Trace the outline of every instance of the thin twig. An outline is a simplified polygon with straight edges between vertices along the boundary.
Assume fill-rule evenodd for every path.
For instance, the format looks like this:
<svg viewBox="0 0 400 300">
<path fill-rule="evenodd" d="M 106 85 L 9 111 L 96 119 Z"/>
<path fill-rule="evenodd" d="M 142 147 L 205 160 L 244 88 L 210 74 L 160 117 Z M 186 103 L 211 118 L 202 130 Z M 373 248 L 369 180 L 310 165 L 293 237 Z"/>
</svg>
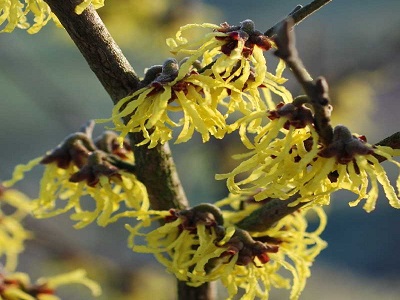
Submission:
<svg viewBox="0 0 400 300">
<path fill-rule="evenodd" d="M 377 146 L 386 146 L 390 147 L 394 149 L 400 149 L 400 132 L 397 132 L 388 137 L 375 144 Z"/>
<path fill-rule="evenodd" d="M 275 53 L 275 55 L 284 60 L 295 76 L 297 80 L 302 86 L 310 101 L 314 109 L 314 124 L 319 135 L 321 143 L 326 146 L 331 143 L 333 135 L 333 129 L 330 123 L 330 119 L 332 108 L 330 104 L 328 85 L 326 81 L 323 77 L 319 77 L 314 81 L 309 74 L 303 64 L 298 54 L 295 44 L 295 37 L 292 29 L 294 22 L 289 18 L 284 21 L 278 30 L 275 39 L 278 49 Z"/>
<path fill-rule="evenodd" d="M 292 18 L 295 25 L 299 24 L 299 23 L 312 14 L 318 10 L 323 6 L 327 4 L 333 0 L 316 0 L 305 6 L 298 5 L 297 7 L 287 16 Z M 276 24 L 265 32 L 264 35 L 271 37 L 273 37 L 276 33 L 277 29 L 280 28 L 285 21 L 287 19 L 284 19 Z"/>
<path fill-rule="evenodd" d="M 393 149 L 400 149 L 400 132 L 397 132 L 388 137 L 375 144 L 375 146 L 385 146 L 390 147 Z M 374 156 L 379 160 L 377 161 L 382 162 L 386 160 L 386 158 L 382 156 L 376 154 Z"/>
</svg>

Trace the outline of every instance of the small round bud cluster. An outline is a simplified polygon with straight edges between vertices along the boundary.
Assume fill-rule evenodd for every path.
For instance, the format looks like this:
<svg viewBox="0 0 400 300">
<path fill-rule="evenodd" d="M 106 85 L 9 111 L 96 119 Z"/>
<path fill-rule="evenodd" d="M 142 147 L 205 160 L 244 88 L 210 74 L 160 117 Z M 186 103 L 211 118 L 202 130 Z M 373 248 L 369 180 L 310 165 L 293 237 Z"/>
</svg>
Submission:
<svg viewBox="0 0 400 300">
<path fill-rule="evenodd" d="M 229 56 L 233 50 L 237 47 L 239 40 L 244 41 L 243 55 L 247 57 L 252 54 L 254 46 L 257 46 L 264 50 L 269 50 L 272 46 L 272 41 L 262 33 L 255 29 L 255 23 L 251 20 L 243 20 L 239 26 L 232 26 L 227 23 L 222 23 L 217 31 L 229 34 L 225 37 L 218 37 L 216 38 L 227 42 L 221 47 L 221 51 L 225 54 Z"/>
</svg>

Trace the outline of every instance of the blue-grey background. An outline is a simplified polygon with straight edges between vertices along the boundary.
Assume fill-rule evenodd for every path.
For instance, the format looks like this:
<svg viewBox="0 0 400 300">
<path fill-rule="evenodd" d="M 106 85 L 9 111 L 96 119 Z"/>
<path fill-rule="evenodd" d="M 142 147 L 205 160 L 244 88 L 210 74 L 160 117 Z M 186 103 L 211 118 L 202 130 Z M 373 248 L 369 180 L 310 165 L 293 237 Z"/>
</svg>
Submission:
<svg viewBox="0 0 400 300">
<path fill-rule="evenodd" d="M 355 132 L 366 135 L 370 143 L 374 143 L 399 130 L 400 64 L 399 56 L 400 40 L 400 2 L 396 0 L 373 1 L 369 0 L 335 0 L 296 27 L 297 41 L 300 54 L 313 77 L 324 75 L 330 83 L 334 106 L 335 124 L 344 123 Z M 15 165 L 41 155 L 58 144 L 66 135 L 76 130 L 89 119 L 108 117 L 112 106 L 110 99 L 64 31 L 50 24 L 38 34 L 32 36 L 23 31 L 0 35 L 0 179 L 8 179 Z M 399 299 L 400 291 L 400 238 L 398 232 L 400 225 L 399 211 L 390 207 L 382 196 L 375 211 L 369 214 L 360 207 L 349 208 L 347 202 L 355 196 L 345 193 L 334 195 L 329 211 L 329 223 L 322 237 L 330 244 L 317 259 L 302 299 Z M 93 225 L 78 231 L 73 230 L 67 215 L 48 220 L 40 221 L 29 220 L 26 225 L 37 234 L 38 241 L 28 243 L 27 254 L 21 258 L 20 270 L 29 270 L 36 277 L 46 273 L 57 273 L 76 265 L 87 264 L 89 269 L 101 274 L 96 276 L 120 290 L 129 291 L 131 298 L 107 289 L 103 299 L 144 299 L 152 294 L 152 288 L 164 290 L 162 299 L 172 299 L 174 282 L 157 265 L 145 268 L 154 259 L 146 255 L 134 255 L 126 246 L 127 233 L 122 223 L 103 229 Z M 108 8 L 99 10 L 126 55 L 141 76 L 145 67 L 161 62 L 169 55 L 160 38 L 163 34 L 169 36 L 184 22 L 195 18 L 197 22 L 229 23 L 234 24 L 248 18 L 254 20 L 258 29 L 265 30 L 280 20 L 296 6 L 300 1 L 253 1 L 185 1 L 186 9 L 175 7 L 168 12 L 174 19 L 174 23 L 167 19 L 169 28 L 161 22 L 154 29 L 146 31 L 152 19 L 143 19 L 139 33 L 137 26 L 119 31 L 118 14 L 128 23 L 130 11 L 113 10 L 114 1 L 108 0 Z M 197 136 L 191 143 L 172 146 L 179 172 L 187 193 L 193 203 L 214 201 L 226 195 L 224 182 L 214 182 L 214 174 L 228 170 L 233 166 L 226 155 L 234 153 L 236 140 L 233 136 L 223 142 L 219 141 L 203 144 Z M 40 169 L 18 186 L 33 197 L 37 191 L 37 179 Z M 392 181 L 398 176 L 398 170 L 386 162 Z M 287 85 L 295 95 L 302 92 L 293 80 Z M 161 1 L 154 1 L 153 11 L 172 4 Z M 86 299 L 74 295 L 67 299 Z M 285 76 L 292 78 L 287 70 Z M 88 252 L 97 254 L 94 258 Z M 271 299 L 281 299 L 279 295 Z"/>
</svg>

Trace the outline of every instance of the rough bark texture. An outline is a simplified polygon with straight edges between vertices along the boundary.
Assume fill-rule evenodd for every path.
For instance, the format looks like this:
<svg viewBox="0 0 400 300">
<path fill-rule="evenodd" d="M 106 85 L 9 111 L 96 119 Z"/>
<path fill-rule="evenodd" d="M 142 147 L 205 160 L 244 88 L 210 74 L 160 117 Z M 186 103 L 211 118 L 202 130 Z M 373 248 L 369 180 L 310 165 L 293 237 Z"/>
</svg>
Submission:
<svg viewBox="0 0 400 300">
<path fill-rule="evenodd" d="M 168 143 L 162 145 L 158 145 L 150 150 L 145 146 L 135 147 L 134 149 L 136 168 L 141 171 L 137 173 L 138 179 L 146 185 L 151 203 L 152 209 L 159 210 L 168 210 L 172 208 L 184 209 L 189 206 L 183 189 L 177 174 L 170 149 Z M 132 144 L 136 144 L 142 141 L 143 137 L 140 133 L 130 134 Z"/>
<path fill-rule="evenodd" d="M 63 1 L 55 0 L 46 0 L 52 11 L 58 18 L 68 33 L 107 92 L 115 104 L 120 99 L 124 97 L 137 88 L 139 80 L 133 69 L 107 30 L 97 13 L 91 6 L 78 16 L 74 11 L 75 7 L 82 1 L 76 0 Z"/>
<path fill-rule="evenodd" d="M 262 232 L 268 230 L 272 226 L 278 221 L 284 217 L 294 212 L 307 204 L 307 202 L 302 202 L 294 206 L 289 206 L 289 204 L 297 200 L 299 196 L 297 194 L 286 200 L 273 199 L 268 202 L 264 205 L 258 209 L 254 211 L 247 217 L 235 225 L 240 228 L 248 231 L 257 232 Z"/>
<path fill-rule="evenodd" d="M 95 10 L 91 6 L 78 16 L 73 9 L 82 1 L 76 0 L 63 1 L 53 0 L 45 0 L 57 16 L 97 77 L 110 96 L 114 103 L 131 93 L 138 88 L 139 80 L 133 69 L 111 36 Z M 166 210 L 173 208 L 186 208 L 188 204 L 177 174 L 168 145 L 158 146 L 150 150 L 146 146 L 140 147 L 133 146 L 143 139 L 139 132 L 131 135 L 132 146 L 135 155 L 138 178 L 145 184 L 149 194 L 152 209 Z"/>
<path fill-rule="evenodd" d="M 62 24 L 111 98 L 114 104 L 138 88 L 139 79 L 120 49 L 111 36 L 95 10 L 91 6 L 80 15 L 75 14 L 74 8 L 82 1 L 76 0 L 45 0 Z M 147 188 L 152 208 L 158 210 L 167 210 L 173 208 L 186 208 L 188 204 L 175 167 L 168 144 L 158 146 L 150 150 L 146 146 L 138 147 L 133 146 L 143 139 L 140 133 L 134 133 L 130 137 L 135 156 L 137 175 Z M 188 297 L 179 299 L 193 300 L 197 299 L 208 300 L 210 293 L 208 284 L 198 288 L 187 287 L 185 283 L 179 283 L 178 295 L 188 295 Z"/>
</svg>

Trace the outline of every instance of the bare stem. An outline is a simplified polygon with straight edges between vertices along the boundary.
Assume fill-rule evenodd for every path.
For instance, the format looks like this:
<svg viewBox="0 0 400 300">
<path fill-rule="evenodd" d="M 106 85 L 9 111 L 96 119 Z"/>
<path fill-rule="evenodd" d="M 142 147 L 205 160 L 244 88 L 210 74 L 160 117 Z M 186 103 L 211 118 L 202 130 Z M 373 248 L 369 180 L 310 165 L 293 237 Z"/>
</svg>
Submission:
<svg viewBox="0 0 400 300">
<path fill-rule="evenodd" d="M 188 208 L 189 205 L 182 186 L 180 182 L 168 143 L 162 145 L 158 145 L 150 150 L 146 146 L 134 147 L 135 162 L 137 170 L 141 170 L 137 174 L 138 179 L 146 186 L 149 196 L 152 208 L 156 210 L 168 210 L 172 208 L 183 209 Z M 131 144 L 136 144 L 142 141 L 143 136 L 139 133 L 130 134 Z"/>
<path fill-rule="evenodd" d="M 375 144 L 378 146 L 386 146 L 390 147 L 394 149 L 400 149 L 400 132 L 397 132 Z"/>
<path fill-rule="evenodd" d="M 397 132 L 388 137 L 375 144 L 377 146 L 386 146 L 390 147 L 394 149 L 400 149 L 400 132 Z M 385 161 L 386 159 L 385 157 L 375 154 L 375 157 L 381 162 Z"/>
<path fill-rule="evenodd" d="M 300 5 L 296 7 L 294 11 L 288 15 L 293 19 L 294 24 L 296 25 L 315 12 L 325 5 L 332 1 L 333 0 L 316 0 L 305 6 L 304 7 Z M 285 21 L 286 19 L 279 22 L 265 32 L 264 35 L 271 37 L 275 35 L 278 28 L 280 28 Z"/>
<path fill-rule="evenodd" d="M 275 55 L 284 60 L 295 76 L 297 80 L 302 86 L 309 99 L 314 109 L 314 124 L 319 135 L 321 143 L 326 146 L 331 143 L 333 135 L 333 129 L 330 123 L 330 119 L 332 108 L 330 104 L 328 84 L 323 77 L 319 77 L 314 81 L 309 74 L 304 66 L 295 46 L 295 37 L 292 29 L 293 25 L 293 20 L 289 18 L 283 22 L 281 27 L 278 30 L 275 39 L 278 49 L 275 53 Z"/>
</svg>

